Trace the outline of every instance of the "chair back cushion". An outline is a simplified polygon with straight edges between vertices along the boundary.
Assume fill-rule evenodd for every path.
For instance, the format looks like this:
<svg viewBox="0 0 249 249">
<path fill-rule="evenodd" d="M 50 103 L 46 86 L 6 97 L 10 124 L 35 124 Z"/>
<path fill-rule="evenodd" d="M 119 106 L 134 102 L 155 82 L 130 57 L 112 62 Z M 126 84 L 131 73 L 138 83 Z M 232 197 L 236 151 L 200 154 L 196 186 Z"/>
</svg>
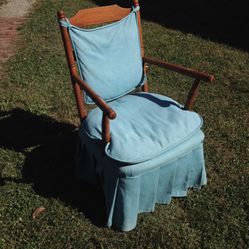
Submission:
<svg viewBox="0 0 249 249">
<path fill-rule="evenodd" d="M 130 92 L 143 83 L 143 72 L 141 52 L 139 36 L 139 32 L 136 14 L 136 9 L 134 9 L 128 16 L 116 22 L 95 28 L 85 29 L 74 26 L 67 22 L 62 21 L 61 25 L 68 27 L 69 32 L 75 54 L 78 67 L 81 78 L 100 96 L 106 101 L 110 101 L 122 96 Z M 93 103 L 90 97 L 86 95 L 85 98 L 86 103 Z"/>
</svg>

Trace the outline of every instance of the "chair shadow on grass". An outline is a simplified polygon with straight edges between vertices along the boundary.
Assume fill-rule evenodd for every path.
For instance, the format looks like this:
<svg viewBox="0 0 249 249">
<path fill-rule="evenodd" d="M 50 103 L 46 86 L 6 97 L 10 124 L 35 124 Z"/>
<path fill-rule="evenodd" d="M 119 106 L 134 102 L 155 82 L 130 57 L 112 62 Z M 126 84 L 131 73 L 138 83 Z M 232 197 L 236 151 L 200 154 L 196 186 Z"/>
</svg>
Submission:
<svg viewBox="0 0 249 249">
<path fill-rule="evenodd" d="M 40 195 L 49 198 L 51 197 L 58 198 L 66 204 L 78 209 L 97 226 L 103 226 L 106 218 L 105 216 L 104 199 L 103 194 L 99 188 L 78 182 L 74 176 L 74 158 L 78 137 L 78 133 L 76 127 L 70 124 L 57 122 L 56 120 L 45 116 L 36 115 L 20 109 L 14 109 L 8 112 L 0 112 L 0 147 L 17 152 L 22 152 L 25 156 L 25 161 L 22 170 L 22 179 L 3 178 L 1 184 L 3 185 L 8 181 L 12 181 L 17 183 L 32 183 L 35 191 Z"/>
<path fill-rule="evenodd" d="M 240 0 L 232 0 L 228 1 L 226 0 L 212 1 L 200 0 L 178 1 L 163 1 L 141 0 L 139 1 L 141 8 L 141 17 L 146 20 L 155 22 L 168 28 L 181 31 L 186 33 L 190 33 L 215 42 L 222 43 L 244 50 L 249 51 L 249 45 L 247 37 L 249 29 L 249 6 L 248 1 Z M 130 7 L 131 0 L 123 1 L 125 0 L 93 0 L 98 5 L 102 5 L 117 4 L 123 7 Z"/>
</svg>

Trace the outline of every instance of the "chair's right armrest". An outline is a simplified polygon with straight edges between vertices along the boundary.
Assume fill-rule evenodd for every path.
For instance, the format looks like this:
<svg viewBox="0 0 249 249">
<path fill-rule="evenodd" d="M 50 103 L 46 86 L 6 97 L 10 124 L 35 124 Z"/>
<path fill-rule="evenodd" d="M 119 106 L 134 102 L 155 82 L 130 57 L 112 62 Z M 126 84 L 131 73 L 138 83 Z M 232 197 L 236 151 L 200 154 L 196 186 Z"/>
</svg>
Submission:
<svg viewBox="0 0 249 249">
<path fill-rule="evenodd" d="M 86 84 L 86 82 L 85 82 L 76 75 L 72 75 L 74 81 L 78 83 L 83 89 L 92 99 L 99 108 L 107 115 L 109 119 L 115 119 L 116 115 L 116 113 L 102 98 L 95 93 L 93 89 Z"/>
</svg>

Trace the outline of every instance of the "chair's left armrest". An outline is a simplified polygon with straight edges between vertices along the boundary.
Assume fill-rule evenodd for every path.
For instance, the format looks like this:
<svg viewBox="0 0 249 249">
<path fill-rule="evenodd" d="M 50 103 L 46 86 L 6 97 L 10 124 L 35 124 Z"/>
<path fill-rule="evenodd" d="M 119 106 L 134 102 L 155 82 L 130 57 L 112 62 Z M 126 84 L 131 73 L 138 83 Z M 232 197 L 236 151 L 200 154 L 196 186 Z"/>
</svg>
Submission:
<svg viewBox="0 0 249 249">
<path fill-rule="evenodd" d="M 72 75 L 74 81 L 80 84 L 80 85 L 84 90 L 93 100 L 98 107 L 107 115 L 109 119 L 115 119 L 116 115 L 116 113 L 107 103 L 90 88 L 80 77 L 76 75 Z"/>
<path fill-rule="evenodd" d="M 95 93 L 93 89 L 88 86 L 80 77 L 74 74 L 72 76 L 73 81 L 78 83 L 84 90 L 93 100 L 98 107 L 103 111 L 102 120 L 102 141 L 105 143 L 109 143 L 111 139 L 110 130 L 110 123 L 109 119 L 115 119 L 116 117 L 116 112 L 99 96 Z"/>
<path fill-rule="evenodd" d="M 215 80 L 214 76 L 206 73 L 202 72 L 189 68 L 188 68 L 178 65 L 164 61 L 150 58 L 144 56 L 143 59 L 144 62 L 147 63 L 151 64 L 164 68 L 180 73 L 191 77 L 196 79 L 205 81 L 206 82 L 211 82 Z"/>
</svg>

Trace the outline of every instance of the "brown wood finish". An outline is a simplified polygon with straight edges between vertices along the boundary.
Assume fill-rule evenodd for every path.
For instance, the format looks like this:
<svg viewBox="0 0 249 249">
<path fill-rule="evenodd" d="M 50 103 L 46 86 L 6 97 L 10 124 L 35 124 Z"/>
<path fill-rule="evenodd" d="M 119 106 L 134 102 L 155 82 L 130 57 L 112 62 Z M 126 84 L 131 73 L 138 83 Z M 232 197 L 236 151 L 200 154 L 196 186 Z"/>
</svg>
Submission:
<svg viewBox="0 0 249 249">
<path fill-rule="evenodd" d="M 140 9 L 137 13 L 138 26 L 139 30 L 140 41 L 141 53 L 143 57 L 144 55 L 144 47 L 143 43 L 142 28 L 141 22 Z M 137 0 L 133 0 L 133 3 L 134 7 L 140 6 L 139 5 L 139 1 Z"/>
<path fill-rule="evenodd" d="M 146 83 L 142 86 L 142 90 L 145 92 L 149 92 L 149 89 L 148 82 L 146 79 Z M 143 66 L 144 70 L 145 75 L 147 75 L 149 67 L 147 64 L 144 64 L 144 68 Z"/>
<path fill-rule="evenodd" d="M 144 56 L 143 58 L 144 62 L 146 62 L 164 68 L 180 73 L 197 79 L 202 80 L 206 82 L 210 82 L 214 81 L 214 76 L 209 74 L 197 71 L 193 69 L 188 68 L 178 65 L 163 61 L 154 59 L 147 57 Z"/>
<path fill-rule="evenodd" d="M 139 31 L 140 42 L 141 52 L 142 56 L 144 56 L 144 47 L 142 33 L 141 23 L 140 10 L 137 12 L 137 16 Z"/>
<path fill-rule="evenodd" d="M 83 9 L 76 13 L 73 17 L 69 18 L 69 20 L 73 25 L 77 26 L 82 27 L 101 24 L 109 22 L 113 22 L 119 20 L 123 18 L 129 14 L 131 10 L 131 8 L 123 8 L 117 5 L 110 5 L 108 6 L 98 7 L 86 9 Z"/>
<path fill-rule="evenodd" d="M 195 80 L 190 90 L 185 104 L 184 109 L 189 110 L 191 110 L 193 106 L 194 101 L 196 97 L 198 94 L 199 89 L 200 81 L 199 79 L 195 79 Z"/>
<path fill-rule="evenodd" d="M 141 49 L 141 54 L 143 58 L 144 55 L 144 46 L 143 42 L 142 29 L 141 20 L 140 9 L 137 13 L 138 26 L 139 30 L 140 45 Z M 149 88 L 147 80 L 146 82 L 142 87 L 142 91 L 147 92 L 149 91 Z M 137 0 L 133 0 L 133 4 L 135 8 L 136 7 L 139 6 L 139 1 Z M 146 71 L 148 67 L 146 64 L 144 67 L 144 71 L 146 75 Z"/>
<path fill-rule="evenodd" d="M 107 115 L 103 112 L 102 121 L 102 140 L 105 144 L 109 143 L 111 139 L 110 130 L 110 121 Z"/>
<path fill-rule="evenodd" d="M 83 94 L 79 86 L 80 85 L 75 84 L 72 77 L 77 71 L 74 57 L 73 50 L 70 38 L 68 32 L 67 28 L 63 27 L 60 24 L 60 28 L 62 36 L 64 46 L 66 54 L 68 64 L 74 91 L 77 106 L 80 119 L 82 119 L 86 118 L 87 114 L 85 106 L 83 101 L 82 100 L 82 94 Z M 63 11 L 59 11 L 57 14 L 58 16 L 58 20 L 65 20 L 65 15 Z"/>
<path fill-rule="evenodd" d="M 139 1 L 137 0 L 132 0 L 133 4 L 135 7 L 139 6 Z"/>
<path fill-rule="evenodd" d="M 78 83 L 80 84 L 80 85 L 83 89 L 93 100 L 98 107 L 107 115 L 109 119 L 115 119 L 116 115 L 116 113 L 104 100 L 93 91 L 91 87 L 88 86 L 86 82 L 79 78 L 79 76 L 75 75 L 73 75 L 73 80 Z"/>
<path fill-rule="evenodd" d="M 74 93 L 76 101 L 78 111 L 80 119 L 81 120 L 85 119 L 87 117 L 87 113 L 83 100 L 83 93 L 81 89 L 79 84 L 78 83 L 74 83 L 73 86 Z"/>
<path fill-rule="evenodd" d="M 142 91 L 145 92 L 149 92 L 149 88 L 147 80 L 146 82 L 142 87 Z"/>
</svg>

